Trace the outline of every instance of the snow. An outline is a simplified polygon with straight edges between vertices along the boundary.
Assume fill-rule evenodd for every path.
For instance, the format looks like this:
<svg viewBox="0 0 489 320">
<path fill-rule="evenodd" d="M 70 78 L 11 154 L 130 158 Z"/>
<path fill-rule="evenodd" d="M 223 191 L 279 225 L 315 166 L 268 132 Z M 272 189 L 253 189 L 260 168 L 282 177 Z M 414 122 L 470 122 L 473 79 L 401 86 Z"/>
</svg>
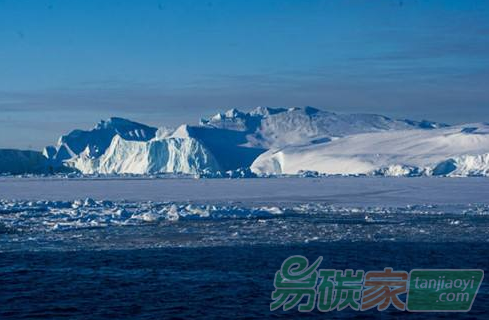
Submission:
<svg viewBox="0 0 489 320">
<path fill-rule="evenodd" d="M 159 127 L 156 132 L 154 140 L 155 139 L 159 140 L 167 138 L 171 136 L 175 130 L 175 129 L 167 127 Z"/>
<path fill-rule="evenodd" d="M 362 114 L 338 114 L 309 107 L 301 108 L 272 108 L 260 107 L 246 113 L 235 109 L 231 109 L 223 113 L 219 113 L 207 119 L 202 119 L 199 126 L 182 125 L 173 133 L 171 137 L 193 138 L 199 141 L 213 154 L 222 170 L 226 171 L 249 167 L 258 156 L 271 148 L 278 148 L 293 145 L 300 145 L 330 141 L 338 137 L 358 133 L 383 131 L 388 130 L 407 130 L 411 129 L 444 127 L 445 125 L 426 121 L 421 122 L 402 120 L 394 120 L 380 115 Z"/>
<path fill-rule="evenodd" d="M 294 244 L 312 241 L 330 243 L 336 241 L 361 242 L 487 242 L 489 233 L 489 199 L 487 195 L 489 180 L 485 178 L 460 179 L 456 178 L 382 178 L 372 177 L 350 178 L 334 177 L 314 179 L 291 178 L 230 180 L 102 178 L 95 179 L 20 178 L 2 177 L 0 181 L 0 252 L 23 250 L 137 249 L 141 248 L 227 246 L 266 244 Z"/>
<path fill-rule="evenodd" d="M 216 115 L 207 120 L 202 120 L 201 124 L 206 127 L 246 132 L 246 146 L 266 149 L 308 143 L 313 140 L 369 132 L 391 130 L 403 130 L 415 128 L 422 128 L 429 129 L 441 127 L 445 127 L 446 125 L 427 121 L 419 122 L 407 120 L 394 120 L 380 115 L 370 114 L 338 114 L 310 107 L 300 108 L 271 108 L 259 107 L 247 113 L 234 109 Z"/>
<path fill-rule="evenodd" d="M 0 200 L 0 224 L 10 230 L 39 231 L 53 231 L 115 226 L 131 226 L 164 221 L 197 220 L 201 219 L 210 220 L 237 219 L 278 219 L 296 216 L 301 216 L 305 219 L 326 215 L 338 221 L 353 218 L 359 224 L 372 223 L 382 224 L 393 220 L 404 221 L 409 217 L 424 216 L 449 216 L 448 225 L 459 225 L 460 221 L 452 218 L 462 219 L 466 216 L 473 217 L 489 217 L 489 205 L 473 205 L 451 206 L 450 214 L 446 214 L 446 206 L 438 206 L 428 205 L 389 207 L 384 206 L 368 207 L 335 206 L 322 203 L 316 203 L 286 204 L 280 207 L 276 206 L 245 206 L 238 204 L 201 205 L 171 202 L 145 201 L 132 202 L 128 201 L 97 201 L 89 198 L 71 201 L 50 201 L 46 200 L 34 201 L 12 201 Z"/>
<path fill-rule="evenodd" d="M 112 117 L 106 121 L 102 121 L 96 125 L 93 129 L 87 131 L 81 130 L 73 130 L 68 134 L 60 137 L 56 147 L 50 146 L 46 147 L 43 154 L 55 163 L 61 163 L 63 160 L 70 159 L 84 152 L 86 156 L 95 158 L 103 154 L 110 144 L 114 136 L 118 135 L 126 140 L 133 141 L 147 141 L 155 137 L 157 129 L 139 123 L 116 117 Z"/>
<path fill-rule="evenodd" d="M 489 169 L 489 125 L 484 123 L 457 126 L 426 130 L 417 129 L 409 130 L 394 130 L 350 135 L 322 143 L 312 143 L 301 146 L 288 146 L 281 149 L 272 149 L 261 155 L 255 160 L 251 167 L 252 171 L 258 174 L 296 174 L 303 170 L 310 170 L 325 174 L 355 175 L 362 174 L 376 174 L 394 176 L 425 175 L 437 175 L 460 176 L 480 175 L 487 176 Z"/>
<path fill-rule="evenodd" d="M 293 244 L 315 241 L 329 243 L 337 241 L 356 242 L 487 242 L 489 238 L 489 197 L 489 178 L 395 178 L 361 177 L 357 178 L 335 177 L 306 179 L 301 178 L 251 179 L 159 179 L 114 177 L 61 179 L 49 176 L 44 178 L 26 178 L 0 177 L 0 252 L 19 251 L 137 249 L 141 248 L 231 246 L 266 244 Z"/>
<path fill-rule="evenodd" d="M 93 178 L 59 178 L 55 177 L 31 178 L 0 177 L 0 198 L 8 200 L 48 201 L 72 201 L 89 198 L 99 201 L 129 201 L 136 202 L 145 201 L 202 204 L 213 205 L 227 203 L 250 204 L 254 206 L 283 206 L 287 204 L 308 203 L 325 203 L 341 206 L 402 206 L 414 204 L 455 204 L 478 203 L 489 204 L 489 179 L 477 177 L 469 178 L 449 178 L 439 177 L 435 178 L 421 177 L 417 178 L 389 177 L 359 177 L 355 178 L 343 177 L 301 178 L 297 177 L 260 179 L 209 179 L 177 178 L 105 177 Z"/>
<path fill-rule="evenodd" d="M 91 130 L 75 130 L 59 138 L 58 145 L 45 147 L 41 157 L 38 153 L 0 154 L 0 172 L 12 172 L 16 174 L 65 171 L 69 169 L 82 174 L 131 174 L 148 175 L 165 173 L 190 174 L 202 177 L 228 177 L 232 178 L 289 174 L 304 176 L 333 175 L 370 175 L 393 176 L 443 175 L 454 176 L 489 176 L 489 130 L 487 124 L 470 124 L 451 127 L 441 123 L 426 121 L 398 120 L 375 114 L 339 114 L 310 107 L 278 108 L 259 107 L 248 112 L 232 109 L 202 120 L 199 125 L 184 124 L 175 129 L 162 127 L 158 129 L 125 119 L 115 117 L 99 123 Z M 15 157 L 22 159 L 13 164 Z M 31 161 L 26 158 L 37 158 Z"/>
<path fill-rule="evenodd" d="M 448 172 L 450 176 L 489 176 L 489 152 L 484 154 L 474 155 L 464 155 L 457 157 L 452 158 L 438 165 L 434 170 L 436 173 L 436 169 L 440 168 L 440 174 L 444 174 Z M 452 170 L 442 169 L 441 166 L 451 165 Z"/>
<path fill-rule="evenodd" d="M 219 166 L 211 153 L 201 144 L 196 140 L 192 138 L 176 138 L 154 139 L 150 141 L 131 141 L 123 139 L 120 135 L 116 135 L 113 139 L 110 145 L 103 155 L 97 158 L 93 158 L 85 153 L 66 162 L 69 165 L 86 174 L 100 173 L 103 174 L 144 174 L 163 173 L 167 172 L 172 173 L 196 174 L 204 170 L 219 171 Z"/>
</svg>

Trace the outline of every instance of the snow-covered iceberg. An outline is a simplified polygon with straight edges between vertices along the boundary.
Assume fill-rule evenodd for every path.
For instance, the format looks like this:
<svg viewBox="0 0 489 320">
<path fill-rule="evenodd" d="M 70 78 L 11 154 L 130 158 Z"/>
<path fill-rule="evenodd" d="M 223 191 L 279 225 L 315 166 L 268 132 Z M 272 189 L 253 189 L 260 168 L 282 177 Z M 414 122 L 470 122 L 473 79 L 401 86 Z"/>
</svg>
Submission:
<svg viewBox="0 0 489 320">
<path fill-rule="evenodd" d="M 164 172 L 179 173 L 209 173 L 246 171 L 259 155 L 272 148 L 294 145 L 315 144 L 330 140 L 337 137 L 359 133 L 391 130 L 428 129 L 443 127 L 444 125 L 431 122 L 420 122 L 401 120 L 394 120 L 380 115 L 360 114 L 337 114 L 309 107 L 301 108 L 267 108 L 259 107 L 247 113 L 232 109 L 201 121 L 200 125 L 182 125 L 175 130 L 164 128 L 157 129 L 120 118 L 113 118 L 101 122 L 93 129 L 88 131 L 76 130 L 60 138 L 57 147 L 49 147 L 43 152 L 54 165 L 62 163 L 78 170 L 83 173 L 124 173 L 147 174 Z"/>
<path fill-rule="evenodd" d="M 232 109 L 203 120 L 197 125 L 182 125 L 175 130 L 163 127 L 158 129 L 121 118 L 111 118 L 98 124 L 92 130 L 75 130 L 60 138 L 57 145 L 46 147 L 42 156 L 38 153 L 0 153 L 0 172 L 24 173 L 33 172 L 56 172 L 68 168 L 86 174 L 136 174 L 181 173 L 212 177 L 245 177 L 257 175 L 296 174 L 311 176 L 322 174 L 403 176 L 434 175 L 464 176 L 471 175 L 489 176 L 489 125 L 484 123 L 456 126 L 427 121 L 398 120 L 375 114 L 338 114 L 309 107 L 301 108 L 274 108 L 260 107 L 247 112 Z"/>
<path fill-rule="evenodd" d="M 374 114 L 339 114 L 310 107 L 298 108 L 278 108 L 258 107 L 247 113 L 232 109 L 224 113 L 220 113 L 208 119 L 201 120 L 201 127 L 241 132 L 245 133 L 243 144 L 250 147 L 256 147 L 266 149 L 319 141 L 328 137 L 337 137 L 361 133 L 391 130 L 426 129 L 433 129 L 448 126 L 444 124 L 427 121 L 397 120 Z"/>
<path fill-rule="evenodd" d="M 335 137 L 339 137 L 358 133 L 375 132 L 390 130 L 429 129 L 447 126 L 439 123 L 424 121 L 420 122 L 405 120 L 396 120 L 373 114 L 338 114 L 310 107 L 300 108 L 276 108 L 258 107 L 247 113 L 235 109 L 231 109 L 223 113 L 219 113 L 208 119 L 202 119 L 200 125 L 196 126 L 185 125 L 177 129 L 187 137 L 195 138 L 205 145 L 215 156 L 223 170 L 236 170 L 240 168 L 249 168 L 257 157 L 271 148 L 278 148 L 293 145 L 300 145 L 328 141 Z"/>
<path fill-rule="evenodd" d="M 487 176 L 489 172 L 489 124 L 480 123 L 461 126 L 448 127 L 430 130 L 397 130 L 349 135 L 320 143 L 297 146 L 289 146 L 279 149 L 272 149 L 261 155 L 255 160 L 251 167 L 252 171 L 260 175 L 269 174 L 297 174 L 303 171 L 315 171 L 325 174 L 356 175 L 361 174 L 373 174 L 393 176 L 432 175 L 466 176 L 471 175 Z"/>
<path fill-rule="evenodd" d="M 78 156 L 65 162 L 68 165 L 77 169 L 83 173 L 88 174 L 98 173 L 105 174 L 140 174 L 173 173 L 195 174 L 205 171 L 217 171 L 220 169 L 218 164 L 213 155 L 199 142 L 192 138 L 179 138 L 171 137 L 160 139 L 155 139 L 148 141 L 135 141 L 127 140 L 116 134 L 107 150 L 99 157 L 91 157 L 87 150 Z"/>
<path fill-rule="evenodd" d="M 146 125 L 120 118 L 112 117 L 106 121 L 102 121 L 96 125 L 92 130 L 72 130 L 69 134 L 61 136 L 58 141 L 57 146 L 49 146 L 44 149 L 43 154 L 54 164 L 60 164 L 65 160 L 73 158 L 79 155 L 83 152 L 92 158 L 100 157 L 109 146 L 114 136 L 118 135 L 126 140 L 133 141 L 147 141 L 155 137 L 157 129 Z"/>
</svg>

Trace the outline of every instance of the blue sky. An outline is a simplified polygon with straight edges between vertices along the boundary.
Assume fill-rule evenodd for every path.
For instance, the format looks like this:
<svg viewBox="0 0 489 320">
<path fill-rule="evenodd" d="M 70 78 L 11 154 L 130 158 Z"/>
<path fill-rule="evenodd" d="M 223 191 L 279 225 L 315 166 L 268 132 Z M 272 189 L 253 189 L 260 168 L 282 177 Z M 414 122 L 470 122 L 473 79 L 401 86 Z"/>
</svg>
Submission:
<svg viewBox="0 0 489 320">
<path fill-rule="evenodd" d="M 99 120 L 111 116 L 120 116 L 157 126 L 165 125 L 174 126 L 184 122 L 195 123 L 201 118 L 232 107 L 247 109 L 257 106 L 313 106 L 339 112 L 360 112 L 379 113 L 398 118 L 429 119 L 451 123 L 489 120 L 489 1 L 366 0 L 310 1 L 271 1 L 267 0 L 227 1 L 178 1 L 0 0 L 0 147 L 41 149 L 45 145 L 55 143 L 58 136 L 74 128 L 89 128 Z"/>
</svg>

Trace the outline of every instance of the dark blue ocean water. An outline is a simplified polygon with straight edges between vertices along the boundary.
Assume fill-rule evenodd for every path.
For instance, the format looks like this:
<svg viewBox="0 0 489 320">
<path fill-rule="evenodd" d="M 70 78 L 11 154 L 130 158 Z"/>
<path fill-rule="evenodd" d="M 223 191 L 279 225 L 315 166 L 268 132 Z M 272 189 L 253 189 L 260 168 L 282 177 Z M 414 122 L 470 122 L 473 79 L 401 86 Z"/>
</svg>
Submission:
<svg viewBox="0 0 489 320">
<path fill-rule="evenodd" d="M 487 275 L 469 313 L 443 313 L 415 314 L 397 311 L 391 307 L 385 312 L 372 311 L 365 312 L 345 311 L 323 314 L 316 312 L 301 315 L 296 311 L 271 313 L 269 309 L 274 275 L 287 256 L 301 254 L 312 260 L 323 255 L 322 268 L 380 270 L 387 266 L 406 271 L 416 268 L 478 268 L 489 271 L 489 253 L 487 243 L 413 243 L 391 242 L 336 242 L 285 246 L 272 245 L 193 248 L 176 248 L 88 251 L 28 251 L 0 253 L 0 319 L 111 319 L 224 318 L 250 319 L 273 318 L 314 318 L 401 319 L 405 318 L 476 319 L 489 319 L 489 283 Z"/>
</svg>

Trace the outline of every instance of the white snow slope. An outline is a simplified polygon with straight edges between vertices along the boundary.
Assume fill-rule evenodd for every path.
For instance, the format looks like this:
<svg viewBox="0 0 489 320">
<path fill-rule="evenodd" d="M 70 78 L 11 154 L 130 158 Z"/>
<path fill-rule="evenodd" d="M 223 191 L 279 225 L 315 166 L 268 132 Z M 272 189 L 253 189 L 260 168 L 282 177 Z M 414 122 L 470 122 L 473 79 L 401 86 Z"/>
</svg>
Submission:
<svg viewBox="0 0 489 320">
<path fill-rule="evenodd" d="M 269 149 L 299 144 L 316 143 L 329 140 L 333 137 L 339 137 L 356 133 L 373 132 L 389 130 L 405 130 L 417 128 L 429 129 L 446 126 L 446 125 L 426 121 L 420 122 L 405 120 L 394 120 L 383 116 L 371 114 L 338 114 L 309 107 L 301 108 L 273 108 L 259 107 L 247 113 L 234 109 L 218 114 L 206 120 L 201 120 L 200 126 L 185 126 L 179 131 L 185 131 L 187 135 L 201 141 L 215 156 L 221 167 L 225 170 L 232 170 L 249 167 L 258 156 Z"/>
<path fill-rule="evenodd" d="M 428 122 L 400 121 L 377 115 L 360 114 L 342 115 L 307 107 L 285 109 L 257 108 L 248 113 L 232 109 L 222 114 L 218 114 L 207 120 L 202 120 L 199 126 L 182 125 L 173 132 L 168 129 L 160 129 L 157 133 L 144 134 L 149 128 L 141 129 L 142 125 L 118 118 L 114 118 L 97 126 L 93 131 L 83 132 L 83 137 L 90 136 L 84 140 L 76 139 L 73 132 L 69 135 L 61 138 L 57 154 L 62 154 L 63 148 L 70 150 L 66 163 L 84 173 L 134 173 L 145 174 L 161 172 L 197 173 L 205 170 L 209 172 L 235 170 L 249 167 L 258 156 L 272 147 L 279 147 L 294 144 L 316 143 L 329 140 L 334 137 L 355 133 L 390 130 L 406 130 L 416 128 L 434 128 L 442 125 Z M 110 128 L 121 122 L 128 123 L 129 133 L 138 130 L 144 132 L 135 139 L 128 134 L 122 135 L 117 133 L 121 129 L 101 131 L 100 127 L 104 128 L 110 123 Z M 151 143 L 137 143 L 143 138 L 156 135 Z M 110 143 L 106 142 L 107 137 L 120 136 Z M 157 148 L 159 152 L 150 152 L 150 148 Z M 156 143 L 154 139 L 162 142 Z M 104 139 L 98 137 L 102 135 Z"/>
<path fill-rule="evenodd" d="M 246 175 L 250 169 L 258 175 L 279 174 L 299 174 L 303 171 L 315 171 L 326 174 L 355 175 L 362 174 L 402 176 L 423 175 L 450 175 L 455 176 L 476 175 L 489 176 L 489 124 L 475 124 L 451 127 L 443 124 L 426 121 L 397 120 L 379 115 L 367 114 L 338 114 L 309 107 L 301 108 L 271 108 L 259 107 L 247 113 L 232 109 L 201 121 L 200 125 L 183 125 L 175 130 L 164 128 L 158 129 L 120 118 L 111 118 L 98 124 L 91 130 L 75 130 L 60 138 L 56 147 L 50 146 L 43 151 L 44 157 L 24 154 L 20 151 L 0 154 L 0 172 L 28 173 L 35 172 L 49 172 L 73 168 L 85 174 L 142 174 L 165 173 L 207 174 L 221 176 L 223 172 L 241 172 Z M 33 156 L 35 160 L 26 160 Z"/>
<path fill-rule="evenodd" d="M 251 166 L 251 170 L 258 174 L 297 174 L 303 171 L 314 171 L 325 174 L 353 175 L 362 174 L 373 174 L 395 176 L 432 175 L 465 176 L 489 176 L 489 125 L 481 123 L 428 130 L 398 130 L 350 135 L 328 142 L 298 146 L 291 146 L 278 149 L 270 150 L 258 157 Z"/>
<path fill-rule="evenodd" d="M 275 108 L 259 107 L 246 114 L 233 108 L 224 113 L 220 113 L 207 120 L 201 120 L 201 126 L 205 127 L 236 131 L 246 133 L 246 140 L 245 145 L 252 147 L 258 147 L 267 149 L 273 147 L 281 147 L 293 144 L 301 144 L 330 137 L 336 137 L 360 133 L 390 130 L 403 130 L 416 128 L 429 129 L 447 126 L 446 125 L 427 121 L 420 122 L 407 120 L 395 120 L 384 116 L 373 114 L 338 114 L 310 107 L 298 108 Z"/>
</svg>

